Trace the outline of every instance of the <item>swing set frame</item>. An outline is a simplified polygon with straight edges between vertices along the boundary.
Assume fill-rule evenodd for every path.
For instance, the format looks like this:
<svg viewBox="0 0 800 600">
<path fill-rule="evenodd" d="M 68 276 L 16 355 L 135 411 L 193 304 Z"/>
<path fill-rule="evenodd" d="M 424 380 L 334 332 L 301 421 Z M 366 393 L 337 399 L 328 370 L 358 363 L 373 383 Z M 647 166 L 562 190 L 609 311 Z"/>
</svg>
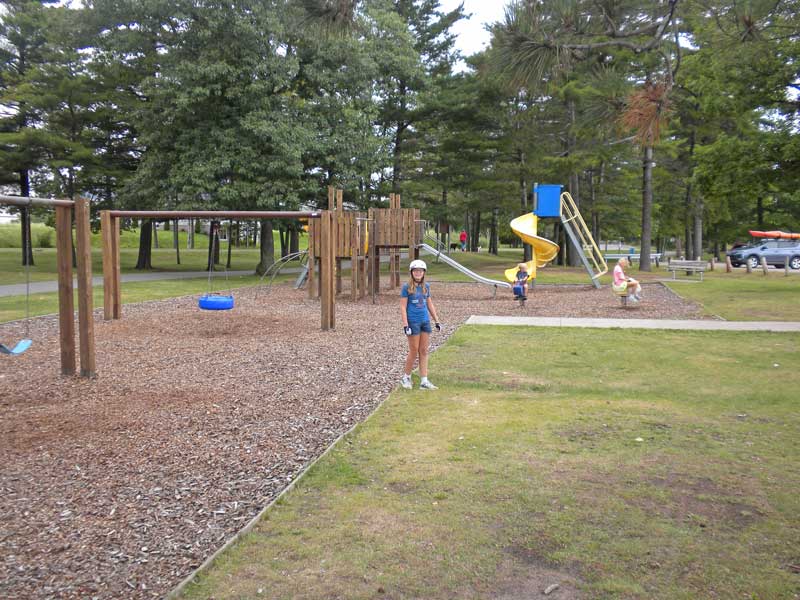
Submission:
<svg viewBox="0 0 800 600">
<path fill-rule="evenodd" d="M 217 220 L 226 219 L 238 220 L 259 219 L 289 219 L 321 220 L 323 256 L 320 262 L 321 278 L 325 283 L 321 299 L 321 327 L 323 331 L 335 329 L 335 252 L 336 230 L 332 211 L 157 211 L 100 210 L 103 246 L 104 308 L 104 320 L 122 319 L 120 260 L 120 219 L 125 217 L 140 219 L 171 219 L 196 218 Z"/>
<path fill-rule="evenodd" d="M 92 275 L 89 200 L 82 198 L 73 200 L 0 195 L 0 205 L 24 207 L 43 206 L 55 209 L 56 249 L 58 283 L 59 333 L 61 373 L 68 376 L 76 374 L 76 357 L 72 255 L 72 221 L 74 212 L 75 230 L 75 247 L 77 263 L 76 275 L 78 286 L 78 328 L 80 347 L 80 376 L 90 378 L 96 377 L 95 343 L 93 322 Z"/>
</svg>

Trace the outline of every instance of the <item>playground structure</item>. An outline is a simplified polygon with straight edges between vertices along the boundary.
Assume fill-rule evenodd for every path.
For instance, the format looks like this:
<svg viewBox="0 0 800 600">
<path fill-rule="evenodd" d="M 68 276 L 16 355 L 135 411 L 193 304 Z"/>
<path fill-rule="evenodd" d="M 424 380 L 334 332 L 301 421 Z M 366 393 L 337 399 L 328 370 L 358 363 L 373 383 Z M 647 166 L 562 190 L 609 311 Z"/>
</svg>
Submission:
<svg viewBox="0 0 800 600">
<path fill-rule="evenodd" d="M 333 295 L 342 291 L 341 261 L 349 260 L 351 264 L 351 297 L 354 302 L 363 298 L 369 293 L 374 301 L 380 290 L 380 264 L 382 255 L 389 255 L 389 286 L 392 290 L 400 285 L 400 258 L 402 249 L 407 249 L 411 259 L 418 259 L 424 225 L 420 218 L 420 209 L 404 209 L 400 207 L 401 199 L 400 194 L 390 194 L 390 207 L 386 209 L 370 208 L 367 214 L 357 211 L 345 211 L 342 203 L 343 191 L 328 187 L 328 197 L 332 222 L 329 246 L 324 243 L 324 222 L 309 222 L 308 287 L 309 297 L 321 297 L 329 285 L 333 288 L 327 292 Z M 330 281 L 326 280 L 324 267 L 318 277 L 315 273 L 315 265 L 327 261 L 334 266 L 328 271 L 336 274 Z"/>
<path fill-rule="evenodd" d="M 78 305 L 78 322 L 80 349 L 80 376 L 90 378 L 96 376 L 95 345 L 93 323 L 91 250 L 88 200 L 81 198 L 75 201 L 63 199 L 50 199 L 0 195 L 0 205 L 19 206 L 27 210 L 34 206 L 54 207 L 55 211 L 56 249 L 58 280 L 59 334 L 61 374 L 73 376 L 76 372 L 76 357 L 72 259 L 72 222 L 74 213 L 76 236 L 75 246 L 77 263 Z"/>
<path fill-rule="evenodd" d="M 324 248 L 331 248 L 331 215 L 329 211 L 318 212 L 288 211 L 139 211 L 106 210 L 100 211 L 103 246 L 104 310 L 104 320 L 121 319 L 122 313 L 120 265 L 120 218 L 157 219 L 201 218 L 212 219 L 262 219 L 285 218 L 321 220 L 321 243 Z M 334 312 L 334 299 L 331 288 L 321 301 L 322 330 L 332 329 L 335 323 Z M 323 260 L 322 265 L 325 278 L 333 276 L 328 270 L 334 268 Z M 214 304 L 214 297 L 207 297 L 210 304 Z"/>
<path fill-rule="evenodd" d="M 532 258 L 527 264 L 530 281 L 535 280 L 538 268 L 545 266 L 557 256 L 559 249 L 558 244 L 537 235 L 539 218 L 559 218 L 564 229 L 577 252 L 595 288 L 600 288 L 599 278 L 608 271 L 606 262 L 579 210 L 569 192 L 562 192 L 562 185 L 536 184 L 533 189 L 534 203 L 534 210 L 511 221 L 510 225 L 515 234 L 532 247 Z M 518 268 L 514 267 L 505 271 L 505 276 L 509 282 L 514 282 Z"/>
<path fill-rule="evenodd" d="M 267 219 L 288 218 L 308 220 L 309 244 L 307 271 L 309 297 L 319 297 L 321 308 L 321 327 L 323 331 L 335 328 L 335 297 L 342 289 L 342 260 L 351 260 L 351 295 L 354 300 L 362 298 L 370 291 L 374 299 L 380 288 L 380 258 L 382 253 L 388 253 L 390 265 L 390 287 L 400 286 L 400 250 L 406 247 L 414 258 L 418 258 L 422 226 L 418 209 L 401 209 L 399 194 L 391 194 L 389 209 L 370 209 L 367 215 L 357 211 L 345 211 L 342 203 L 343 191 L 328 187 L 328 200 L 331 211 L 136 211 L 110 210 L 100 211 L 103 242 L 104 320 L 120 319 L 122 312 L 119 239 L 120 231 L 119 218 L 158 219 L 197 218 L 218 219 Z"/>
</svg>

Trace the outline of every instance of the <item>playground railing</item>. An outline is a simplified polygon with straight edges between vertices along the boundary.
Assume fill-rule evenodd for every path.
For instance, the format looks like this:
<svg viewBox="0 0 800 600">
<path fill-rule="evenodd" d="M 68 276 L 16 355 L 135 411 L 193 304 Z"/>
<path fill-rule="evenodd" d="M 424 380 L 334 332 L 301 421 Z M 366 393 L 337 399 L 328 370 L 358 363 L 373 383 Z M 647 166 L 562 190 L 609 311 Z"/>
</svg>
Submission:
<svg viewBox="0 0 800 600">
<path fill-rule="evenodd" d="M 562 213 L 562 222 L 566 225 L 572 225 L 587 259 L 591 262 L 592 268 L 595 273 L 591 279 L 597 279 L 608 271 L 607 264 L 600 249 L 595 242 L 590 230 L 586 224 L 569 192 L 563 192 L 561 195 Z"/>
</svg>

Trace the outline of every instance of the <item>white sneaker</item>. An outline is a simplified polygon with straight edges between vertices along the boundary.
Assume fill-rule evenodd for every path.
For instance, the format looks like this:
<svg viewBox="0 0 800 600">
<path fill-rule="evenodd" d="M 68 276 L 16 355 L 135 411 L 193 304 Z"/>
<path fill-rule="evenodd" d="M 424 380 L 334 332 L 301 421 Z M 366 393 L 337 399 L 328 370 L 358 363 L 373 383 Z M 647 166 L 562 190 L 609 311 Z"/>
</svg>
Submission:
<svg viewBox="0 0 800 600">
<path fill-rule="evenodd" d="M 410 376 L 404 375 L 401 379 L 401 386 L 405 389 L 412 389 L 412 381 Z"/>
<path fill-rule="evenodd" d="M 420 389 L 435 390 L 439 388 L 436 386 L 431 382 L 427 380 L 423 380 L 419 385 Z"/>
</svg>

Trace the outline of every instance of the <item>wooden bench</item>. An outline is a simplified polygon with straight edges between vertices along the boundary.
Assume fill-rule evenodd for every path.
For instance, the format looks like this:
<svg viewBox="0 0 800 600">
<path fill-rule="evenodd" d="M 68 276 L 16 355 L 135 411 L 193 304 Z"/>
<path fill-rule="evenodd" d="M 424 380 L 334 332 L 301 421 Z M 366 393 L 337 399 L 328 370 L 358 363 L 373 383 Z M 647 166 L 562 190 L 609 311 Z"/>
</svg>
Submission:
<svg viewBox="0 0 800 600">
<path fill-rule="evenodd" d="M 708 262 L 701 260 L 671 260 L 667 266 L 667 270 L 672 272 L 672 277 L 675 281 L 677 271 L 685 271 L 688 277 L 693 273 L 700 273 L 700 281 L 703 281 L 703 273 L 708 269 Z"/>
<path fill-rule="evenodd" d="M 640 261 L 640 253 L 610 253 L 608 254 L 604 254 L 604 258 L 606 261 L 613 260 L 618 260 L 623 257 L 627 258 L 632 262 Z M 654 261 L 657 267 L 660 266 L 660 263 L 662 255 L 661 253 L 651 253 L 650 257 L 652 261 Z"/>
</svg>

